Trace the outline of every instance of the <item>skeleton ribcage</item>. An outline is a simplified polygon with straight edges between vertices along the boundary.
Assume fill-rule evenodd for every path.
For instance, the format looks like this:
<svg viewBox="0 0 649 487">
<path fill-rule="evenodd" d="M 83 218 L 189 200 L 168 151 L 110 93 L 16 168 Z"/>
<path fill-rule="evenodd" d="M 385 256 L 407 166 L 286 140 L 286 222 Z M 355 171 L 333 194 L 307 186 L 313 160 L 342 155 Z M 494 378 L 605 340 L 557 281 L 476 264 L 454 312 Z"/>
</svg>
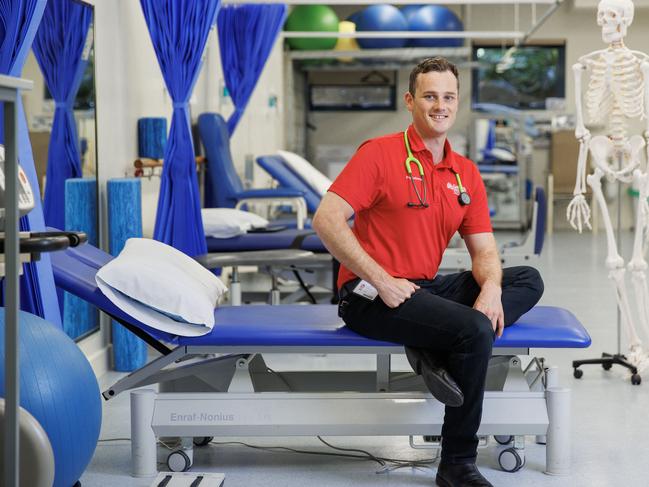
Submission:
<svg viewBox="0 0 649 487">
<path fill-rule="evenodd" d="M 640 118 L 644 116 L 643 90 L 644 86 L 643 76 L 640 67 L 640 61 L 629 51 L 617 53 L 609 59 L 602 55 L 591 62 L 592 71 L 586 95 L 586 106 L 589 117 L 592 122 L 605 122 L 614 129 L 621 129 L 620 124 L 625 124 L 624 117 L 631 118 Z"/>
</svg>

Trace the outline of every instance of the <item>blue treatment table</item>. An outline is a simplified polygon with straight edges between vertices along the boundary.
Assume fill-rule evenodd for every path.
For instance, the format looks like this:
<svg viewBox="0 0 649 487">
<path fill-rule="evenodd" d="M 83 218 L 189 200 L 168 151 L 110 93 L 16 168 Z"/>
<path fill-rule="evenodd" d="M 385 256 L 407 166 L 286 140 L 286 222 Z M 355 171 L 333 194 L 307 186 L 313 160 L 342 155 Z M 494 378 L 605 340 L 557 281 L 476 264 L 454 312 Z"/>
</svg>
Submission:
<svg viewBox="0 0 649 487">
<path fill-rule="evenodd" d="M 275 232 L 247 233 L 239 236 L 226 239 L 218 239 L 210 237 L 206 237 L 207 248 L 208 252 L 234 252 L 258 250 L 286 249 L 293 248 L 310 251 L 316 253 L 324 253 L 328 252 L 319 238 L 313 230 L 286 229 Z"/>
<path fill-rule="evenodd" d="M 222 307 L 215 310 L 216 325 L 210 333 L 199 337 L 179 337 L 155 330 L 131 317 L 113 305 L 97 288 L 94 274 L 112 257 L 88 245 L 51 254 L 56 283 L 67 291 L 91 302 L 146 340 L 161 356 L 115 383 L 102 394 L 107 401 L 124 391 L 159 383 L 160 392 L 139 389 L 131 393 L 132 418 L 133 474 L 137 476 L 152 475 L 156 472 L 156 436 L 181 436 L 182 447 L 169 455 L 186 455 L 190 467 L 193 460 L 192 438 L 215 436 L 360 435 L 440 435 L 445 407 L 427 392 L 420 376 L 391 370 L 391 355 L 404 353 L 402 345 L 365 339 L 346 328 L 331 305 L 315 305 Z M 498 458 L 503 469 L 514 471 L 523 466 L 525 435 L 547 436 L 546 473 L 567 474 L 570 468 L 570 391 L 558 386 L 557 369 L 543 364 L 534 357 L 524 369 L 520 355 L 530 355 L 530 348 L 582 348 L 590 346 L 590 337 L 576 317 L 565 309 L 540 305 L 525 315 L 496 341 L 487 380 L 482 423 L 478 434 L 512 437 L 513 442 Z M 267 368 L 263 353 L 309 354 L 371 354 L 377 357 L 377 369 L 368 371 L 340 370 L 308 370 L 275 372 Z"/>
</svg>

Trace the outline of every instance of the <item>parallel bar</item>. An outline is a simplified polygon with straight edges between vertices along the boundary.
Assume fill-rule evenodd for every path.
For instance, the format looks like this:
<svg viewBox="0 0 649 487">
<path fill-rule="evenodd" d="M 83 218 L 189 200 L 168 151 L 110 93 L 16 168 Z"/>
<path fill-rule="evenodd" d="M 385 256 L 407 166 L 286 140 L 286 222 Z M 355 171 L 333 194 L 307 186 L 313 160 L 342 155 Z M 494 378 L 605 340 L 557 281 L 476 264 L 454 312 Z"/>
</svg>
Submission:
<svg viewBox="0 0 649 487">
<path fill-rule="evenodd" d="M 434 4 L 445 5 L 490 5 L 513 4 L 552 4 L 555 0 L 439 0 Z M 325 3 L 328 5 L 365 5 L 384 4 L 388 3 L 392 5 L 420 5 L 425 2 L 418 0 L 397 0 L 393 1 L 371 0 L 330 0 Z M 265 3 L 270 4 L 281 3 L 289 5 L 309 5 L 322 4 L 322 0 L 290 0 L 286 1 L 276 0 L 223 0 L 223 4 L 254 4 Z"/>
<path fill-rule="evenodd" d="M 433 32 L 413 31 L 369 31 L 347 32 L 313 31 L 285 31 L 280 34 L 285 38 L 350 38 L 387 39 L 391 38 L 428 39 L 449 38 L 462 39 L 466 38 L 475 39 L 520 39 L 524 37 L 525 33 L 518 31 L 440 31 Z"/>
<path fill-rule="evenodd" d="M 22 90 L 27 91 L 32 90 L 33 86 L 33 81 L 14 77 L 5 75 L 0 75 L 0 88 L 7 88 L 13 90 Z M 10 100 L 14 99 L 13 97 L 7 98 L 2 96 L 2 100 Z"/>
<path fill-rule="evenodd" d="M 541 16 L 541 18 L 534 22 L 531 28 L 527 31 L 523 37 L 520 42 L 525 43 L 545 22 L 562 4 L 563 0 L 555 0 L 553 5 Z"/>
<path fill-rule="evenodd" d="M 5 350 L 6 358 L 5 371 L 6 393 L 6 422 L 7 435 L 5 439 L 5 485 L 9 487 L 19 487 L 19 437 L 18 433 L 19 389 L 18 311 L 20 306 L 19 295 L 19 271 L 20 261 L 18 257 L 18 215 L 17 192 L 18 183 L 17 158 L 17 138 L 18 130 L 16 110 L 16 103 L 18 94 L 16 89 L 12 101 L 7 100 L 4 104 L 5 150 L 5 161 L 4 165 L 5 179 L 5 290 L 6 322 L 5 331 Z"/>
<path fill-rule="evenodd" d="M 341 58 L 350 58 L 361 59 L 365 58 L 376 59 L 397 59 L 401 60 L 427 57 L 433 54 L 449 58 L 452 57 L 464 57 L 468 58 L 470 54 L 470 49 L 466 47 L 459 47 L 455 48 L 404 48 L 382 49 L 352 50 L 339 50 L 289 51 L 287 53 L 290 58 L 294 60 L 299 59 Z M 340 70 L 340 65 L 335 67 Z"/>
<path fill-rule="evenodd" d="M 6 429 L 4 459 L 4 486 L 9 487 L 19 487 L 19 436 L 18 432 L 19 406 L 19 359 L 18 346 L 19 279 L 20 261 L 18 249 L 18 221 L 19 217 L 17 200 L 18 174 L 17 165 L 18 127 L 17 104 L 20 90 L 31 90 L 34 82 L 0 74 L 0 101 L 4 101 L 5 153 L 4 171 L 5 175 L 5 250 L 4 255 L 6 279 L 5 292 L 6 301 L 5 336 Z"/>
</svg>

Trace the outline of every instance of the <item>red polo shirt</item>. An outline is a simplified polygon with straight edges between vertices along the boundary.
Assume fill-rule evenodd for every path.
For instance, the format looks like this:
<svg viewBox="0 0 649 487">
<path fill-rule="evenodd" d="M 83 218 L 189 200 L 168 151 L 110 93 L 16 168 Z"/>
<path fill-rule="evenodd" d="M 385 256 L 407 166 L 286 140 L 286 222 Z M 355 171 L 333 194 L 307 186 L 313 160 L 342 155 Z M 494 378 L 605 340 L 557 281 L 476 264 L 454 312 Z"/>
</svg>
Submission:
<svg viewBox="0 0 649 487">
<path fill-rule="evenodd" d="M 355 217 L 352 231 L 365 251 L 393 277 L 412 279 L 434 279 L 444 252 L 455 231 L 459 231 L 461 236 L 492 231 L 485 188 L 477 166 L 471 161 L 452 151 L 447 139 L 445 144 L 443 160 L 435 165 L 432 156 L 411 124 L 408 129 L 408 138 L 413 155 L 420 161 L 424 170 L 424 182 L 422 183 L 417 165 L 412 163 L 412 175 L 423 200 L 423 183 L 427 186 L 427 208 L 408 207 L 408 202 L 420 203 L 405 168 L 406 150 L 402 132 L 380 137 L 364 142 L 329 189 L 347 201 L 354 210 Z M 457 182 L 454 171 L 460 175 L 462 185 L 471 198 L 471 203 L 465 207 L 459 204 Z M 337 286 L 357 277 L 341 264 Z"/>
</svg>

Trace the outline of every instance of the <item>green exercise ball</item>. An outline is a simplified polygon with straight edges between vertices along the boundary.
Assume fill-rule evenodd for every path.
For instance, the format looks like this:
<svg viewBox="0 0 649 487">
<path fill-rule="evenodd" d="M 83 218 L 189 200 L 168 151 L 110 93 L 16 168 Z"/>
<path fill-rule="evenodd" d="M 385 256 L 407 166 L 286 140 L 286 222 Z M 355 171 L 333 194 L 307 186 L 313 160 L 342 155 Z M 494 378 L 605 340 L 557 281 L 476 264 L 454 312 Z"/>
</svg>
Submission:
<svg viewBox="0 0 649 487">
<path fill-rule="evenodd" d="M 338 32 L 339 26 L 339 20 L 334 10 L 325 5 L 297 5 L 291 12 L 288 17 L 284 27 L 284 31 L 319 31 Z M 291 49 L 302 50 L 326 50 L 334 48 L 337 42 L 337 38 L 331 37 L 329 38 L 289 38 L 287 41 Z"/>
</svg>

